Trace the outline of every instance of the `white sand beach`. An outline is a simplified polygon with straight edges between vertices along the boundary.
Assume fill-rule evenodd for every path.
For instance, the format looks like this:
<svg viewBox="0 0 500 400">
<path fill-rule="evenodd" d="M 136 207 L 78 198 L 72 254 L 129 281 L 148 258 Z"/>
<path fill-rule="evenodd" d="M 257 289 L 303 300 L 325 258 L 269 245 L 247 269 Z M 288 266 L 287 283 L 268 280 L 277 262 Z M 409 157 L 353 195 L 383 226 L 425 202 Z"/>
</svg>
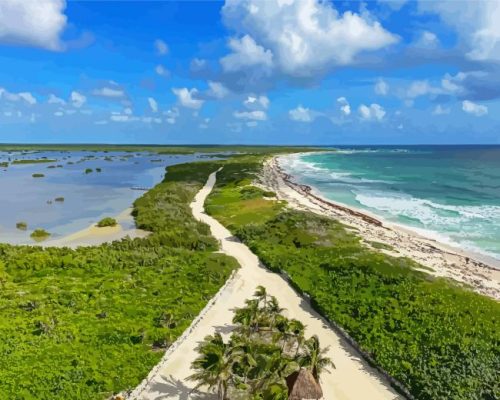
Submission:
<svg viewBox="0 0 500 400">
<path fill-rule="evenodd" d="M 139 238 L 146 237 L 150 232 L 135 228 L 123 228 L 134 226 L 134 219 L 131 213 L 133 208 L 128 208 L 115 217 L 117 225 L 113 227 L 97 227 L 95 223 L 81 230 L 65 236 L 61 238 L 49 240 L 37 243 L 30 243 L 30 245 L 39 245 L 45 247 L 66 247 L 75 248 L 81 246 L 93 246 L 122 239 L 126 237 L 135 238 Z"/>
<path fill-rule="evenodd" d="M 286 314 L 301 321 L 307 326 L 306 336 L 317 334 L 323 347 L 329 347 L 328 355 L 334 362 L 337 368 L 321 375 L 321 383 L 325 399 L 348 400 L 358 400 L 363 399 L 376 400 L 401 398 L 379 374 L 376 370 L 370 367 L 349 344 L 344 341 L 287 283 L 280 275 L 268 271 L 248 248 L 231 235 L 229 231 L 217 221 L 204 213 L 204 201 L 212 189 L 216 178 L 215 173 L 210 176 L 204 188 L 197 194 L 191 206 L 195 218 L 209 224 L 212 234 L 221 242 L 221 251 L 236 258 L 241 267 L 203 311 L 184 334 L 165 354 L 161 361 L 151 372 L 144 382 L 133 391 L 128 398 L 145 400 L 190 399 L 213 399 L 217 397 L 202 391 L 192 391 L 197 383 L 186 380 L 192 374 L 191 363 L 197 357 L 196 348 L 199 342 L 207 335 L 219 332 L 225 336 L 229 335 L 233 328 L 232 322 L 233 310 L 244 305 L 244 301 L 252 296 L 258 285 L 264 285 L 270 295 L 276 296 L 281 306 L 286 308 Z"/>
<path fill-rule="evenodd" d="M 422 269 L 422 271 L 437 276 L 450 278 L 468 285 L 477 292 L 495 299 L 500 300 L 500 263 L 496 260 L 463 251 L 422 236 L 417 233 L 398 225 L 392 224 L 366 212 L 343 205 L 324 198 L 313 189 L 305 185 L 297 184 L 292 176 L 288 175 L 280 166 L 279 157 L 273 157 L 265 162 L 262 174 L 259 178 L 257 184 L 267 190 L 275 191 L 278 199 L 287 201 L 290 206 L 298 209 L 311 211 L 337 220 L 353 229 L 369 247 L 369 242 L 380 242 L 393 247 L 397 251 L 379 250 L 395 256 L 406 256 L 432 270 Z"/>
</svg>

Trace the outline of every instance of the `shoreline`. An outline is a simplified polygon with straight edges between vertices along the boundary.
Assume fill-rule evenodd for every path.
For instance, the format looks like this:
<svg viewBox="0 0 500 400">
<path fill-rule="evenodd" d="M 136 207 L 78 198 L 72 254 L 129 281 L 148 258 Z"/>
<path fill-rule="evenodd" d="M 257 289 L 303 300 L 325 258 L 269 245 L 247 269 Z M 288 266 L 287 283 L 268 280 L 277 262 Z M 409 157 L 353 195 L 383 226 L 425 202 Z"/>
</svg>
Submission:
<svg viewBox="0 0 500 400">
<path fill-rule="evenodd" d="M 405 256 L 432 270 L 418 269 L 431 275 L 449 278 L 470 286 L 475 292 L 500 300 L 500 261 L 481 255 L 455 248 L 449 245 L 427 237 L 406 227 L 386 221 L 379 217 L 359 209 L 327 199 L 313 187 L 297 183 L 292 175 L 288 174 L 279 163 L 279 156 L 275 156 L 264 162 L 262 173 L 258 180 L 258 184 L 268 190 L 275 192 L 279 200 L 286 200 L 291 207 L 314 212 L 324 216 L 333 218 L 353 229 L 356 234 L 360 236 L 367 246 L 372 242 L 378 242 L 392 247 L 393 250 L 382 249 L 378 250 L 396 257 Z"/>
<path fill-rule="evenodd" d="M 56 239 L 51 239 L 37 243 L 25 243 L 20 245 L 29 245 L 45 247 L 69 247 L 74 249 L 80 247 L 96 246 L 122 239 L 128 236 L 132 239 L 137 238 L 143 238 L 148 236 L 150 232 L 140 229 L 134 227 L 130 228 L 127 226 L 135 226 L 134 218 L 131 214 L 133 208 L 129 207 L 114 217 L 118 224 L 113 227 L 97 227 L 95 222 L 85 228 Z"/>
</svg>

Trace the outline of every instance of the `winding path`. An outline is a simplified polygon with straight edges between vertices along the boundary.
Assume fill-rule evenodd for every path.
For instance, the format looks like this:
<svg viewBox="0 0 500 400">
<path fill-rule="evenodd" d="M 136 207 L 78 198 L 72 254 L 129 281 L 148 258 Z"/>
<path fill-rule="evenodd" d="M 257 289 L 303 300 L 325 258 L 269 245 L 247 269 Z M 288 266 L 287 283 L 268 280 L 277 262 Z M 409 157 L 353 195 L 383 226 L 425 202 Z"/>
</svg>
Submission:
<svg viewBox="0 0 500 400">
<path fill-rule="evenodd" d="M 314 310 L 277 274 L 270 272 L 262 266 L 257 257 L 249 248 L 234 238 L 228 230 L 216 220 L 204 213 L 204 202 L 216 182 L 216 172 L 214 172 L 192 202 L 191 207 L 194 217 L 210 226 L 212 235 L 220 241 L 222 252 L 234 257 L 242 266 L 196 319 L 188 330 L 165 355 L 162 360 L 143 383 L 132 394 L 130 398 L 144 400 L 189 399 L 208 400 L 217 399 L 213 395 L 198 391 L 191 392 L 195 384 L 185 379 L 194 372 L 190 369 L 191 362 L 197 357 L 196 346 L 207 335 L 216 331 L 228 336 L 233 327 L 231 322 L 234 308 L 243 306 L 245 300 L 251 297 L 259 284 L 265 286 L 269 294 L 276 296 L 281 306 L 286 308 L 286 315 L 301 320 L 306 326 L 306 336 L 317 334 L 323 347 L 329 346 L 328 356 L 333 360 L 337 368 L 323 374 L 321 380 L 325 400 L 381 400 L 401 398 L 377 372 L 360 359 L 355 350 L 336 334 Z"/>
</svg>

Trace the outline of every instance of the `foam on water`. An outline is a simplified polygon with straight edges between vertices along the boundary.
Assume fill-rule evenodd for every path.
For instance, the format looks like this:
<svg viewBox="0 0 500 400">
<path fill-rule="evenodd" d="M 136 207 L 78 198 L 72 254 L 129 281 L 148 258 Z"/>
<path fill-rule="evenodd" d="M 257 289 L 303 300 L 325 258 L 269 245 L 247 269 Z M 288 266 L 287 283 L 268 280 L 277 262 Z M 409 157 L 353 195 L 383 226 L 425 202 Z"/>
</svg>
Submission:
<svg viewBox="0 0 500 400">
<path fill-rule="evenodd" d="M 326 197 L 368 211 L 394 223 L 405 226 L 425 236 L 439 241 L 500 259 L 500 197 L 497 192 L 498 188 L 494 183 L 500 179 L 500 149 L 486 149 L 484 154 L 475 148 L 471 150 L 465 149 L 400 149 L 390 148 L 386 149 L 344 149 L 337 152 L 286 156 L 280 158 L 281 166 L 300 182 L 313 186 Z"/>
</svg>

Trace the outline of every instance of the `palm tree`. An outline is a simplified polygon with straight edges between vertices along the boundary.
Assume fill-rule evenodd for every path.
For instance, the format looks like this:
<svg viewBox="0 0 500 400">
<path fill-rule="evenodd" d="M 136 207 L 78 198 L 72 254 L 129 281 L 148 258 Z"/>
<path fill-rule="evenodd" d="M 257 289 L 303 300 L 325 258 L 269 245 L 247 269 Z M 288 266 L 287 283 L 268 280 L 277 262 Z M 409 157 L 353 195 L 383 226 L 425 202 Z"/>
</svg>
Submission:
<svg viewBox="0 0 500 400">
<path fill-rule="evenodd" d="M 282 314 L 282 313 L 285 309 L 280 307 L 278 302 L 275 296 L 271 296 L 270 299 L 267 304 L 267 314 L 269 315 L 270 323 L 270 328 L 274 328 L 274 326 L 276 322 L 276 318 Z"/>
<path fill-rule="evenodd" d="M 296 358 L 302 345 L 304 341 L 305 326 L 304 325 L 301 321 L 294 319 L 293 319 L 289 321 L 288 327 L 289 331 L 293 334 L 293 339 L 295 339 L 296 347 L 295 358 Z"/>
<path fill-rule="evenodd" d="M 246 333 L 250 333 L 258 331 L 259 320 L 261 316 L 261 310 L 259 307 L 259 301 L 254 299 L 250 300 L 245 300 L 246 306 L 242 308 L 236 310 L 233 319 L 233 323 L 241 325 L 241 329 L 240 330 Z"/>
<path fill-rule="evenodd" d="M 319 382 L 319 377 L 323 371 L 324 371 L 330 366 L 335 368 L 335 366 L 331 359 L 325 356 L 329 348 L 321 348 L 318 336 L 314 335 L 309 339 L 304 342 L 303 347 L 303 353 L 298 359 L 299 363 L 301 367 L 309 369 L 312 373 L 315 379 Z"/>
<path fill-rule="evenodd" d="M 267 303 L 267 297 L 268 297 L 266 288 L 260 285 L 259 285 L 254 293 L 254 297 L 256 297 L 259 303 L 259 305 L 261 301 L 263 303 L 263 307 L 265 310 Z"/>
<path fill-rule="evenodd" d="M 246 301 L 244 307 L 235 310 L 233 322 L 237 327 L 226 344 L 220 334 L 208 335 L 198 347 L 199 356 L 192 364 L 195 373 L 188 379 L 198 381 L 198 386 L 208 386 L 209 389 L 217 392 L 219 400 L 241 396 L 250 399 L 286 400 L 288 393 L 287 387 L 293 389 L 294 398 L 301 398 L 301 390 L 305 388 L 308 395 L 312 393 L 314 398 L 320 398 L 319 376 L 329 366 L 335 367 L 326 355 L 327 349 L 322 349 L 317 335 L 305 340 L 305 327 L 301 321 L 284 317 L 276 298 L 269 295 L 264 287 L 259 286 L 255 292 L 254 298 Z"/>
<path fill-rule="evenodd" d="M 228 385 L 231 378 L 232 363 L 230 347 L 224 341 L 221 334 L 217 333 L 212 336 L 210 335 L 205 337 L 203 343 L 202 341 L 196 350 L 201 354 L 197 359 L 193 361 L 192 366 L 196 372 L 187 378 L 191 380 L 199 382 L 195 389 L 201 386 L 208 386 L 209 390 L 216 389 L 219 400 L 226 400 Z"/>
<path fill-rule="evenodd" d="M 276 326 L 275 333 L 273 339 L 275 343 L 280 343 L 280 347 L 282 354 L 287 346 L 295 336 L 294 332 L 290 328 L 290 323 L 292 322 L 285 317 L 280 315 L 276 319 Z"/>
</svg>

